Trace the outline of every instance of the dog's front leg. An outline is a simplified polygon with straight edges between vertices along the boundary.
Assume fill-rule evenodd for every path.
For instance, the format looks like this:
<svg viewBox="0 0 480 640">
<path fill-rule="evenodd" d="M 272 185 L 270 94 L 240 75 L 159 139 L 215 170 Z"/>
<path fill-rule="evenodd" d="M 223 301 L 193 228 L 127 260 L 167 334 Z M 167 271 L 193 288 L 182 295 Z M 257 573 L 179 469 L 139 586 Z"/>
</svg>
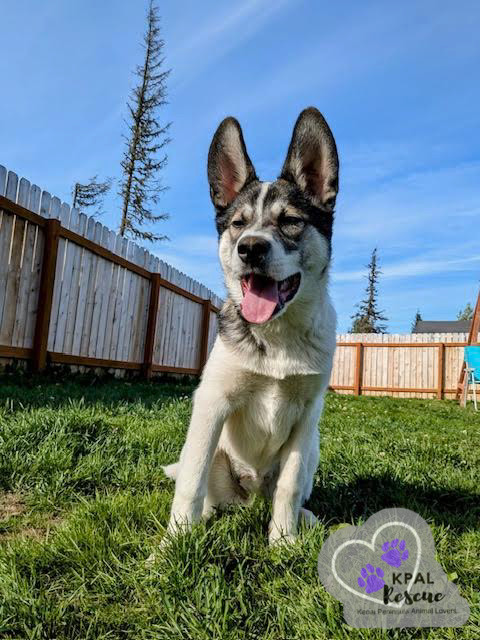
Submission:
<svg viewBox="0 0 480 640">
<path fill-rule="evenodd" d="M 297 525 L 307 479 L 307 474 L 312 473 L 308 464 L 310 449 L 313 442 L 318 442 L 312 437 L 314 428 L 316 429 L 324 401 L 318 401 L 305 412 L 303 418 L 295 424 L 289 439 L 284 446 L 281 457 L 279 474 L 273 497 L 272 518 L 269 527 L 269 539 L 270 545 L 279 541 L 294 541 L 297 531 Z"/>
<path fill-rule="evenodd" d="M 221 390 L 210 384 L 207 379 L 203 379 L 194 396 L 192 416 L 184 446 L 182 450 L 168 530 L 173 533 L 180 527 L 185 528 L 199 520 L 202 513 L 203 503 L 207 490 L 208 476 L 212 460 L 223 425 L 230 411 L 230 404 Z"/>
</svg>

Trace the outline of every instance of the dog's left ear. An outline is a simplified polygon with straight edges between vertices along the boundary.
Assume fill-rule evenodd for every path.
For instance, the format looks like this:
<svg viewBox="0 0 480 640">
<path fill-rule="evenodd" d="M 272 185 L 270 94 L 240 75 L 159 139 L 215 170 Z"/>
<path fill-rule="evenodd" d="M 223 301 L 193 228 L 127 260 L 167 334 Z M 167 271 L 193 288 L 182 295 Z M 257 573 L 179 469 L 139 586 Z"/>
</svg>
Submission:
<svg viewBox="0 0 480 640">
<path fill-rule="evenodd" d="M 208 178 L 210 186 L 210 193 L 212 201 L 215 207 L 220 210 L 224 209 L 230 205 L 244 186 L 257 178 L 253 165 L 248 155 L 241 128 L 237 120 L 231 116 L 222 121 L 217 130 L 210 146 L 208 157 Z"/>
<path fill-rule="evenodd" d="M 297 120 L 280 178 L 296 184 L 312 201 L 315 205 L 333 211 L 338 190 L 338 183 L 339 161 L 334 137 L 326 121 L 316 108 L 310 107 L 301 112 Z"/>
</svg>

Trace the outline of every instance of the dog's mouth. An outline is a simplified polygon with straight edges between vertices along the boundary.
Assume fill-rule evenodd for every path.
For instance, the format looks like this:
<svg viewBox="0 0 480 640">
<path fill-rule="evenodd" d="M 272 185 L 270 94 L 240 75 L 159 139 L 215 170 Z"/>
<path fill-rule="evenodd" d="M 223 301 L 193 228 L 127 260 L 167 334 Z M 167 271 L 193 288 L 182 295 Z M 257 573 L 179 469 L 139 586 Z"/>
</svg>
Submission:
<svg viewBox="0 0 480 640">
<path fill-rule="evenodd" d="M 285 304 L 293 299 L 299 288 L 301 277 L 300 273 L 296 273 L 281 281 L 277 281 L 271 278 L 252 273 L 241 279 L 241 283 L 243 295 L 243 300 L 241 306 L 241 313 L 244 319 L 250 323 L 259 324 L 265 323 L 281 311 Z"/>
</svg>

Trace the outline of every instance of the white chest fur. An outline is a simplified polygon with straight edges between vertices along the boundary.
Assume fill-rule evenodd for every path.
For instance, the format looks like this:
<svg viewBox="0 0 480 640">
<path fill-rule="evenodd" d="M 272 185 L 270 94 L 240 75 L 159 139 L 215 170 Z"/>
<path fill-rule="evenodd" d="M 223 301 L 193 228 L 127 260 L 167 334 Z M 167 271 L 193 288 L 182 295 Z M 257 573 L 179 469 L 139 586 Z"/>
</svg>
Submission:
<svg viewBox="0 0 480 640">
<path fill-rule="evenodd" d="M 225 423 L 220 440 L 220 447 L 224 448 L 229 454 L 253 474 L 261 476 L 266 473 L 278 462 L 281 449 L 288 440 L 293 429 L 303 417 L 307 408 L 312 404 L 325 385 L 327 377 L 323 375 L 311 375 L 291 376 L 282 380 L 256 374 L 246 374 L 244 380 L 246 393 L 241 393 L 242 398 L 238 407 Z"/>
</svg>

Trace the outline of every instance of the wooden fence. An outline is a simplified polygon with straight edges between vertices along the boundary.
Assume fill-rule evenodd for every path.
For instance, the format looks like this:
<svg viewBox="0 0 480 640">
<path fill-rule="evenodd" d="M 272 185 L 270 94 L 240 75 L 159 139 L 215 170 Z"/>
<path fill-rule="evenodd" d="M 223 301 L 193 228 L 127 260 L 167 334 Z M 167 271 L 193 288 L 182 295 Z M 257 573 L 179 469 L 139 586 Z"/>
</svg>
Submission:
<svg viewBox="0 0 480 640">
<path fill-rule="evenodd" d="M 458 382 L 463 362 L 464 347 L 467 343 L 467 334 L 338 334 L 337 343 L 330 388 L 341 393 L 373 395 L 390 395 L 404 397 L 425 397 L 450 398 L 455 397 Z"/>
<path fill-rule="evenodd" d="M 42 370 L 48 362 L 63 364 L 138 370 L 149 376 L 155 372 L 199 374 L 216 336 L 216 313 L 223 302 L 204 286 L 186 276 L 137 245 L 117 235 L 94 219 L 79 212 L 0 165 L 0 358 L 28 359 L 35 370 Z"/>
</svg>

